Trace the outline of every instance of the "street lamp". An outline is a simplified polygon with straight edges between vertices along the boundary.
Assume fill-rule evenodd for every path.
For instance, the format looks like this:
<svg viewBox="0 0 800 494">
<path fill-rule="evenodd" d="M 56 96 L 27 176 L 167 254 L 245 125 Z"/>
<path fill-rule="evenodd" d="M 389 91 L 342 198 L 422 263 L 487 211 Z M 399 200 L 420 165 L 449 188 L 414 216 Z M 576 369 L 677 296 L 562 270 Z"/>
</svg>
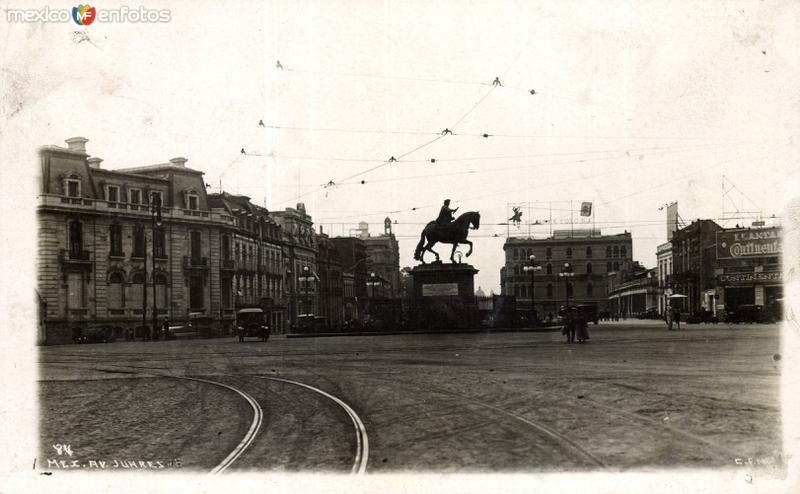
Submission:
<svg viewBox="0 0 800 494">
<path fill-rule="evenodd" d="M 375 287 L 380 285 L 380 282 L 377 278 L 374 272 L 371 272 L 369 281 L 366 282 L 367 287 L 371 287 L 372 291 L 371 298 L 374 299 L 375 295 Z M 372 314 L 371 307 L 370 297 L 368 295 L 368 311 L 367 311 L 370 315 Z"/>
<path fill-rule="evenodd" d="M 563 267 L 558 276 L 565 278 L 565 285 L 566 309 L 569 310 L 569 278 L 573 277 L 575 273 L 572 270 L 572 266 L 568 263 L 564 263 Z"/>
<path fill-rule="evenodd" d="M 529 272 L 530 274 L 531 286 L 530 284 L 531 303 L 530 314 L 529 319 L 532 326 L 536 326 L 537 319 L 535 307 L 534 288 L 534 272 L 542 269 L 541 266 L 535 263 L 535 255 L 529 255 L 530 265 L 523 266 L 523 272 Z"/>
<path fill-rule="evenodd" d="M 153 192 L 151 195 L 151 209 L 152 241 L 152 287 L 153 295 L 152 322 L 151 337 L 158 334 L 157 300 L 156 283 L 156 264 L 157 246 L 156 229 L 162 225 L 162 201 L 159 193 Z"/>
<path fill-rule="evenodd" d="M 309 299 L 308 294 L 309 284 L 314 281 L 314 277 L 310 275 L 310 271 L 308 266 L 303 266 L 303 272 L 304 276 L 299 277 L 298 280 L 302 283 L 304 283 L 305 289 L 305 299 L 304 306 L 305 304 L 306 315 L 310 315 L 309 304 Z"/>
</svg>

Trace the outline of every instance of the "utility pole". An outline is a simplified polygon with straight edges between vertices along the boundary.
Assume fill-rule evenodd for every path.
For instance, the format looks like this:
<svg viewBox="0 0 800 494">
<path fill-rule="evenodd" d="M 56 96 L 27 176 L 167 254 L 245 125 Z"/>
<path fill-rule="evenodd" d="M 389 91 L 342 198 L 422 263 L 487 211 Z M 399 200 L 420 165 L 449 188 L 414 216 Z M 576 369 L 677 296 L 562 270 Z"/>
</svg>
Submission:
<svg viewBox="0 0 800 494">
<path fill-rule="evenodd" d="M 156 336 L 158 327 L 157 306 L 156 277 L 156 257 L 157 253 L 156 249 L 157 245 L 156 238 L 157 233 L 156 229 L 162 225 L 162 212 L 161 210 L 162 202 L 160 194 L 153 192 L 151 198 L 152 249 L 152 286 L 153 296 L 152 323 L 151 336 Z"/>
</svg>

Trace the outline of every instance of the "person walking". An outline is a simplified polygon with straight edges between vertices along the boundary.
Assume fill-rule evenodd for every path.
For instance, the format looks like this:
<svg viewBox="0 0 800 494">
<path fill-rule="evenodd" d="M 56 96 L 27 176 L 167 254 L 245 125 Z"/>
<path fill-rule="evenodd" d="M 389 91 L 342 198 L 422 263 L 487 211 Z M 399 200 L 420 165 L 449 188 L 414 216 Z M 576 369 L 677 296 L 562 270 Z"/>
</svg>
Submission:
<svg viewBox="0 0 800 494">
<path fill-rule="evenodd" d="M 167 316 L 164 320 L 163 325 L 163 337 L 165 341 L 169 339 L 170 339 L 169 332 L 169 320 Z"/>
<path fill-rule="evenodd" d="M 668 305 L 665 310 L 664 313 L 665 322 L 666 322 L 668 330 L 671 331 L 673 330 L 673 315 L 671 306 Z"/>
<path fill-rule="evenodd" d="M 673 319 L 677 330 L 680 330 L 680 323 L 681 315 L 680 310 L 677 306 L 674 311 Z"/>
</svg>

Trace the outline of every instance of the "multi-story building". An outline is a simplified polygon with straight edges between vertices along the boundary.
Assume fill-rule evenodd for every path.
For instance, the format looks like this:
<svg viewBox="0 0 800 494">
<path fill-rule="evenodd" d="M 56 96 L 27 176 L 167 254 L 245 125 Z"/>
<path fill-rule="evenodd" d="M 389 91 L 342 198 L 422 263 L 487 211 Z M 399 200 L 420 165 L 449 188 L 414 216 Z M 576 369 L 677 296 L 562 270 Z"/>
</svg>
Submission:
<svg viewBox="0 0 800 494">
<path fill-rule="evenodd" d="M 232 218 L 232 224 L 221 227 L 219 231 L 220 252 L 211 269 L 219 270 L 222 317 L 229 323 L 233 321 L 234 309 L 258 307 L 263 310 L 273 332 L 280 333 L 285 332 L 286 306 L 283 287 L 284 280 L 281 235 L 281 228 L 266 209 L 252 203 L 247 196 L 224 193 L 208 194 L 208 201 L 212 212 Z"/>
<path fill-rule="evenodd" d="M 655 269 L 648 269 L 638 264 L 635 260 L 633 263 L 626 263 L 625 268 L 608 274 L 608 312 L 623 317 L 634 317 L 656 308 L 658 303 L 658 281 Z"/>
<path fill-rule="evenodd" d="M 317 272 L 317 245 L 311 216 L 307 214 L 304 203 L 298 203 L 296 208 L 287 208 L 283 211 L 272 212 L 273 216 L 282 228 L 282 237 L 285 279 L 284 277 L 284 287 L 289 298 L 288 303 L 289 308 L 288 319 L 292 325 L 298 324 L 299 316 L 310 318 L 318 313 L 318 290 L 319 276 Z"/>
<path fill-rule="evenodd" d="M 657 258 L 657 267 L 656 272 L 658 291 L 658 303 L 657 308 L 659 314 L 663 315 L 669 302 L 668 298 L 668 289 L 672 282 L 672 265 L 673 261 L 672 254 L 672 241 L 657 246 L 656 252 Z"/>
<path fill-rule="evenodd" d="M 693 314 L 704 310 L 715 312 L 716 279 L 715 275 L 716 261 L 716 233 L 722 229 L 718 224 L 711 220 L 697 220 L 675 232 L 671 241 L 672 245 L 672 282 L 669 290 L 674 294 L 686 295 L 686 298 L 671 299 L 670 303 L 673 307 L 677 306 L 681 311 Z"/>
<path fill-rule="evenodd" d="M 742 304 L 754 304 L 769 307 L 783 297 L 783 282 L 782 273 L 783 231 L 779 226 L 767 228 L 738 228 L 726 229 L 716 232 L 716 267 L 715 272 L 717 284 L 716 299 L 717 309 L 732 311 Z"/>
<path fill-rule="evenodd" d="M 342 272 L 342 264 L 336 246 L 326 234 L 321 231 L 317 236 L 317 261 L 319 280 L 319 314 L 325 318 L 324 322 L 327 328 L 338 328 L 342 325 L 344 318 L 344 303 L 343 296 L 344 288 Z"/>
<path fill-rule="evenodd" d="M 370 235 L 367 222 L 359 222 L 358 237 L 365 242 L 367 258 L 367 270 L 386 281 L 386 286 L 382 287 L 381 293 L 390 298 L 401 298 L 399 255 L 399 245 L 395 236 L 392 232 L 392 224 L 391 219 L 387 217 L 384 221 L 384 233 L 376 236 Z"/>
<path fill-rule="evenodd" d="M 505 265 L 501 272 L 501 289 L 503 295 L 516 297 L 518 311 L 526 313 L 530 311 L 532 298 L 538 315 L 557 314 L 559 307 L 565 304 L 569 297 L 569 304 L 595 303 L 601 311 L 607 306 L 606 274 L 624 269 L 632 260 L 632 241 L 630 232 L 613 235 L 602 235 L 598 230 L 565 230 L 554 232 L 551 237 L 542 239 L 509 237 L 504 245 Z M 533 291 L 531 291 L 531 275 L 522 268 L 530 264 L 530 255 L 535 255 L 535 263 L 542 269 L 534 272 Z"/>
<path fill-rule="evenodd" d="M 337 251 L 341 263 L 344 281 L 348 286 L 352 278 L 352 292 L 350 296 L 345 295 L 344 303 L 346 321 L 348 313 L 354 319 L 362 319 L 365 313 L 367 294 L 367 281 L 369 274 L 367 270 L 367 261 L 366 246 L 360 238 L 354 237 L 335 237 L 330 239 Z"/>
<path fill-rule="evenodd" d="M 38 210 L 39 228 L 38 292 L 43 305 L 45 343 L 68 343 L 89 329 L 102 327 L 110 337 L 120 338 L 148 335 L 154 319 L 157 325 L 167 316 L 173 321 L 186 321 L 193 315 L 213 318 L 220 314 L 220 271 L 212 269 L 209 260 L 219 253 L 219 228 L 232 223 L 232 218 L 212 212 L 208 205 L 202 172 L 186 167 L 186 158 L 174 158 L 167 163 L 112 171 L 101 168 L 102 159 L 87 156 L 86 138 L 67 139 L 68 148 L 47 145 L 40 150 L 42 171 Z M 157 225 L 150 204 L 156 195 L 161 201 L 161 222 Z"/>
</svg>

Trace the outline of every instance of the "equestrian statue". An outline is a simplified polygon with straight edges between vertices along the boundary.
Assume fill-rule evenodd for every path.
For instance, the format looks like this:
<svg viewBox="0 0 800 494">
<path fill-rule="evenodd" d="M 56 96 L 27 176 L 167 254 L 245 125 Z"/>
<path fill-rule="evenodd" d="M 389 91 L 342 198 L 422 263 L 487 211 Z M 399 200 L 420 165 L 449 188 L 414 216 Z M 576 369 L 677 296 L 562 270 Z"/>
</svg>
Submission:
<svg viewBox="0 0 800 494">
<path fill-rule="evenodd" d="M 453 215 L 459 208 L 450 209 L 450 200 L 446 199 L 441 207 L 438 219 L 428 223 L 422 232 L 420 241 L 415 250 L 414 259 L 420 261 L 425 265 L 424 256 L 425 251 L 431 251 L 436 257 L 436 262 L 440 262 L 438 253 L 433 250 L 432 246 L 439 242 L 453 244 L 450 259 L 455 264 L 454 253 L 459 244 L 469 244 L 469 250 L 466 254 L 467 257 L 472 253 L 473 243 L 467 239 L 469 228 L 478 229 L 480 224 L 480 214 L 476 211 L 464 213 L 453 221 Z"/>
</svg>

